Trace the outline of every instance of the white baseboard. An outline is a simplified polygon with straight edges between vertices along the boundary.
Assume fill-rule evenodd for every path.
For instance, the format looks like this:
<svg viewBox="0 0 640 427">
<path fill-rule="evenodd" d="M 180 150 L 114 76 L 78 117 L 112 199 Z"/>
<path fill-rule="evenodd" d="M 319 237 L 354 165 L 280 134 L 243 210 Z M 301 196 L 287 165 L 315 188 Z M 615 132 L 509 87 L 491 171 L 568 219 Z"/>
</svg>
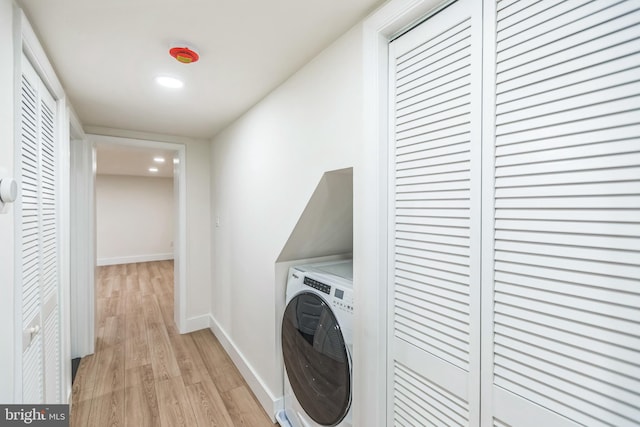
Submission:
<svg viewBox="0 0 640 427">
<path fill-rule="evenodd" d="M 200 316 L 192 317 L 186 320 L 184 327 L 184 330 L 179 331 L 183 334 L 188 333 L 212 327 L 211 326 L 211 318 L 210 314 L 206 314 Z"/>
<path fill-rule="evenodd" d="M 174 259 L 174 253 L 168 253 L 164 254 L 139 255 L 120 257 L 104 258 L 100 258 L 96 261 L 98 266 L 114 265 L 123 264 L 136 263 L 158 261 L 169 260 Z"/>
<path fill-rule="evenodd" d="M 270 417 L 272 422 L 276 422 L 275 416 L 276 412 L 282 408 L 282 398 L 275 398 L 268 389 L 262 380 L 257 374 L 249 363 L 233 342 L 212 315 L 209 316 L 210 324 L 210 328 L 230 357 L 246 381 L 260 403 L 266 412 Z"/>
</svg>

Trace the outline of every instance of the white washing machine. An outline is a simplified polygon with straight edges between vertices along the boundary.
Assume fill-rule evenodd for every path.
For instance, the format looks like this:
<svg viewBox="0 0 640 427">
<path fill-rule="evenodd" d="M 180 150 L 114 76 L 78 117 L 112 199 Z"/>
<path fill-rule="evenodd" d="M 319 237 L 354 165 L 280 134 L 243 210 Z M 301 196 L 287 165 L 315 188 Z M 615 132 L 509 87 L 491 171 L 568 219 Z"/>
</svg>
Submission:
<svg viewBox="0 0 640 427">
<path fill-rule="evenodd" d="M 352 260 L 336 262 L 329 262 L 292 267 L 289 272 L 286 294 L 286 305 L 282 328 L 282 343 L 285 368 L 284 383 L 284 413 L 277 414 L 280 424 L 295 427 L 312 427 L 329 426 L 352 427 L 352 412 L 351 407 L 352 391 L 353 304 Z"/>
</svg>

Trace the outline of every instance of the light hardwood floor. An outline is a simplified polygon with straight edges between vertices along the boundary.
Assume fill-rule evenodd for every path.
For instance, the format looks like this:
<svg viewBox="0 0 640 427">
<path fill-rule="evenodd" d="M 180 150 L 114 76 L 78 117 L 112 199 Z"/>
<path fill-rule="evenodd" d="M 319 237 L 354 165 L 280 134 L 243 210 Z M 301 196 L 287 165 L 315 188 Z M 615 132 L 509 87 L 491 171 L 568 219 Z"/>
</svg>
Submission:
<svg viewBox="0 0 640 427">
<path fill-rule="evenodd" d="M 97 276 L 97 332 L 96 353 L 81 360 L 73 387 L 71 427 L 113 426 L 186 427 L 202 426 L 259 427 L 273 425 L 215 336 L 208 329 L 180 336 L 173 320 L 173 263 L 169 261 L 154 262 L 100 267 Z"/>
</svg>

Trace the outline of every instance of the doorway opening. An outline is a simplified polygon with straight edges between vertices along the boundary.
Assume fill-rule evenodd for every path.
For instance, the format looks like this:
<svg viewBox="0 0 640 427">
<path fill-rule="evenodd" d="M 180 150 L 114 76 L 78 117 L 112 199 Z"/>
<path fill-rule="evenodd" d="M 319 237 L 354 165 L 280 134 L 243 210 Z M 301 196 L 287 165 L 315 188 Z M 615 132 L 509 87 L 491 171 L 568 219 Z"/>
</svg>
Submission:
<svg viewBox="0 0 640 427">
<path fill-rule="evenodd" d="M 79 355 L 91 354 L 102 345 L 100 328 L 120 328 L 117 317 L 108 321 L 109 314 L 125 312 L 127 301 L 131 307 L 140 301 L 142 295 L 161 294 L 163 319 L 180 333 L 185 325 L 185 278 L 186 195 L 185 146 L 180 144 L 98 135 L 86 135 L 86 139 L 94 149 L 93 161 L 82 166 L 90 170 L 94 183 L 92 190 L 94 219 L 84 240 L 88 246 L 93 245 L 94 255 L 90 261 L 95 272 L 93 283 L 77 285 L 91 288 L 91 292 L 78 292 L 86 297 L 77 301 L 76 323 L 93 325 L 75 332 L 77 342 L 89 343 Z M 113 281 L 114 272 L 121 277 Z M 127 297 L 126 292 L 139 293 Z M 84 248 L 77 248 L 81 254 Z"/>
</svg>

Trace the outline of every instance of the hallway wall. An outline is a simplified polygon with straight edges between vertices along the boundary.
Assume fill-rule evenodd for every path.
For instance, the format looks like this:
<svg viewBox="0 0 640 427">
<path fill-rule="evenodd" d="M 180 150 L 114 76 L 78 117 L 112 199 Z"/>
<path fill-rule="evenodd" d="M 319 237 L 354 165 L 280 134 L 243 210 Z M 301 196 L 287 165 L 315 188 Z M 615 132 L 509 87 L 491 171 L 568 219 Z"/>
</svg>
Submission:
<svg viewBox="0 0 640 427">
<path fill-rule="evenodd" d="M 96 175 L 96 203 L 97 259 L 98 265 L 107 265 L 168 259 L 173 259 L 174 203 L 172 178 L 134 176 Z"/>
<path fill-rule="evenodd" d="M 226 338 L 228 349 L 245 367 L 241 370 L 268 413 L 272 414 L 282 395 L 282 371 L 278 356 L 280 350 L 277 346 L 282 314 L 275 311 L 284 305 L 283 285 L 275 283 L 275 263 L 324 172 L 353 166 L 355 142 L 361 138 L 361 43 L 361 33 L 359 25 L 339 39 L 228 128 L 213 139 L 211 158 L 212 186 L 211 191 L 213 248 L 211 265 L 213 282 L 211 303 L 213 328 L 217 335 Z"/>
</svg>

